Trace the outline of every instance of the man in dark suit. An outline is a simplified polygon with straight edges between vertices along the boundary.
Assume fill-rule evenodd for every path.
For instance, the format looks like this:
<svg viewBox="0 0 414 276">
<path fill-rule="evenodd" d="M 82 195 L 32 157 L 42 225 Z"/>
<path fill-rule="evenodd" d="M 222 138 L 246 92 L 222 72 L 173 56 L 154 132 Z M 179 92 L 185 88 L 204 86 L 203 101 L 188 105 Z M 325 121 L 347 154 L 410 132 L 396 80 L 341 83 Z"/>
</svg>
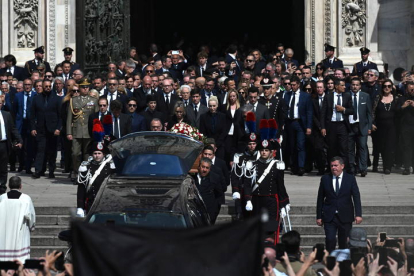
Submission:
<svg viewBox="0 0 414 276">
<path fill-rule="evenodd" d="M 215 83 L 213 79 L 209 78 L 206 78 L 204 87 L 201 91 L 200 96 L 201 94 L 201 104 L 208 107 L 208 102 L 210 97 L 212 96 L 216 96 L 217 94 L 217 93 L 214 88 L 215 87 Z"/>
<path fill-rule="evenodd" d="M 335 156 L 340 156 L 344 161 L 345 166 L 348 166 L 348 158 L 349 152 L 348 148 L 349 144 L 348 140 L 350 131 L 349 116 L 354 113 L 351 95 L 349 93 L 345 93 L 345 84 L 344 80 L 335 79 L 335 90 L 333 93 L 329 93 L 324 99 L 321 115 L 321 132 L 323 136 L 327 136 L 328 152 L 328 160 L 332 159 Z"/>
<path fill-rule="evenodd" d="M 343 171 L 344 167 L 344 160 L 340 157 L 335 157 L 330 161 L 331 173 L 323 176 L 321 179 L 317 199 L 317 218 L 316 222 L 318 226 L 324 226 L 326 239 L 325 243 L 327 252 L 331 252 L 335 249 L 336 243 L 336 236 L 338 232 L 338 244 L 340 249 L 347 248 L 347 239 L 354 220 L 356 224 L 362 223 L 362 209 L 359 189 L 355 177 Z"/>
<path fill-rule="evenodd" d="M 309 94 L 300 90 L 300 80 L 297 76 L 293 76 L 290 80 L 292 90 L 286 93 L 284 98 L 286 105 L 288 108 L 288 117 L 285 123 L 290 159 L 291 159 L 290 164 L 293 173 L 298 173 L 296 174 L 303 177 L 306 155 L 305 140 L 305 135 L 311 135 L 312 130 L 313 108 L 311 98 Z"/>
<path fill-rule="evenodd" d="M 136 89 L 134 87 L 133 96 L 137 101 L 137 112 L 143 112 L 146 107 L 146 97 L 149 95 L 154 95 L 156 92 L 152 88 L 152 80 L 150 76 L 144 76 L 143 78 L 141 87 L 140 87 Z"/>
<path fill-rule="evenodd" d="M 27 61 L 25 64 L 25 78 L 29 78 L 34 70 L 37 70 L 37 66 L 42 63 L 45 65 L 45 72 L 51 71 L 51 68 L 49 63 L 43 60 L 44 56 L 44 46 L 41 46 L 33 50 L 35 55 L 35 59 Z"/>
<path fill-rule="evenodd" d="M 361 80 L 358 78 L 354 78 L 351 83 L 351 92 L 353 104 L 353 114 L 349 116 L 349 119 L 351 130 L 349 134 L 349 168 L 348 172 L 355 175 L 356 171 L 355 165 L 358 164 L 362 177 L 365 177 L 367 173 L 367 167 L 368 151 L 367 142 L 368 136 L 371 132 L 372 124 L 372 106 L 370 96 L 366 93 L 361 91 Z M 356 156 L 356 151 L 360 155 Z"/>
<path fill-rule="evenodd" d="M 339 59 L 334 56 L 335 47 L 332 46 L 326 43 L 325 46 L 325 52 L 326 58 L 321 61 L 321 62 L 325 67 L 326 68 L 330 68 L 334 69 L 339 68 L 344 68 L 342 60 Z"/>
<path fill-rule="evenodd" d="M 75 70 L 80 69 L 80 65 L 71 60 L 72 58 L 72 52 L 74 51 L 73 49 L 69 47 L 66 47 L 62 50 L 64 54 L 64 61 L 66 61 L 70 62 L 71 66 L 70 73 L 71 75 Z M 57 66 L 61 66 L 63 64 L 61 63 L 59 64 L 55 65 Z"/>
<path fill-rule="evenodd" d="M 122 110 L 125 111 L 125 105 L 128 97 L 118 92 L 118 87 L 119 83 L 118 79 L 114 78 L 112 78 L 107 81 L 108 91 L 103 95 L 107 98 L 108 102 L 108 110 L 112 111 L 111 107 L 112 101 L 117 100 L 121 102 L 122 106 Z"/>
<path fill-rule="evenodd" d="M 207 61 L 208 57 L 208 55 L 206 52 L 202 51 L 197 54 L 197 65 L 195 66 L 196 70 L 195 69 L 196 75 L 196 77 L 204 77 L 204 72 L 205 74 L 206 70 L 211 68 Z"/>
<path fill-rule="evenodd" d="M 14 125 L 12 117 L 10 113 L 6 111 L 1 110 L 4 103 L 4 99 L 0 97 L 0 161 L 1 159 L 0 166 L 0 186 L 4 189 L 7 182 L 7 177 L 8 173 L 7 168 L 9 156 L 11 154 L 13 145 L 20 148 L 22 147 L 22 139 Z"/>
<path fill-rule="evenodd" d="M 20 82 L 21 81 L 24 79 L 24 68 L 17 66 L 16 65 L 17 61 L 14 55 L 9 54 L 4 57 L 6 67 L 0 70 L 0 74 L 8 72 L 12 74 L 13 78 L 17 78 Z"/>
<path fill-rule="evenodd" d="M 39 178 L 41 173 L 44 173 L 45 168 L 44 165 L 47 160 L 49 168 L 49 178 L 55 178 L 54 171 L 56 167 L 57 147 L 57 142 L 62 126 L 61 115 L 60 117 L 61 109 L 61 98 L 51 92 L 52 85 L 50 81 L 43 81 L 43 92 L 34 98 L 32 103 L 30 116 L 31 130 L 31 135 L 35 137 L 37 147 L 37 151 L 35 161 L 35 173 L 31 176 L 34 178 Z"/>
<path fill-rule="evenodd" d="M 215 173 L 211 170 L 212 165 L 212 161 L 208 158 L 202 158 L 199 165 L 198 172 L 194 177 L 195 183 L 206 206 L 207 211 L 210 217 L 210 221 L 211 221 L 213 225 L 216 220 L 218 212 L 217 211 L 217 200 L 223 193 L 221 185 L 220 176 Z"/>
<path fill-rule="evenodd" d="M 116 139 L 118 139 L 130 133 L 131 133 L 131 118 L 129 115 L 121 113 L 122 107 L 122 103 L 118 100 L 114 100 L 112 103 L 112 107 L 111 112 L 113 116 L 112 122 L 113 120 L 112 136 Z"/>
<path fill-rule="evenodd" d="M 170 73 L 172 70 L 179 80 L 182 80 L 183 78 L 183 72 L 188 66 L 188 64 L 182 50 L 177 51 L 180 53 L 176 54 L 172 54 L 172 51 L 169 52 L 169 55 L 171 55 L 172 65 L 170 69 L 169 68 Z M 180 59 L 182 60 L 180 63 Z"/>
<path fill-rule="evenodd" d="M 374 69 L 378 71 L 377 64 L 368 60 L 370 49 L 366 48 L 367 47 L 362 47 L 361 49 L 360 47 L 361 57 L 361 61 L 357 63 L 354 64 L 352 73 L 355 74 L 355 73 L 360 77 L 362 77 L 363 73 L 363 71 L 365 71 L 369 69 Z"/>
<path fill-rule="evenodd" d="M 131 127 L 130 131 L 131 133 L 135 132 L 146 131 L 147 129 L 146 122 L 145 118 L 141 115 L 137 113 L 137 99 L 131 97 L 128 101 L 127 105 L 128 115 L 130 115 L 131 119 Z"/>
<path fill-rule="evenodd" d="M 249 99 L 248 105 L 252 106 L 253 110 L 251 110 L 255 113 L 256 117 L 256 127 L 257 133 L 259 132 L 259 128 L 260 122 L 262 119 L 268 119 L 270 118 L 269 111 L 267 107 L 259 103 L 259 91 L 257 87 L 250 87 L 248 90 L 248 101 Z"/>
<path fill-rule="evenodd" d="M 200 117 L 204 114 L 208 112 L 208 108 L 200 103 L 201 96 L 200 95 L 200 91 L 196 89 L 196 90 L 191 91 L 191 95 L 192 103 L 191 105 L 187 106 L 186 110 L 187 114 L 187 119 L 189 123 L 190 124 L 195 127 L 200 128 Z"/>
<path fill-rule="evenodd" d="M 162 90 L 156 94 L 157 96 L 157 110 L 163 113 L 164 113 L 166 120 L 168 121 L 170 120 L 173 113 L 175 104 L 178 100 L 178 96 L 176 94 L 172 94 L 173 86 L 173 79 L 171 78 L 167 78 L 163 80 L 163 90 Z"/>
<path fill-rule="evenodd" d="M 151 121 L 154 119 L 159 119 L 163 125 L 169 122 L 166 121 L 166 116 L 161 112 L 157 111 L 157 99 L 155 95 L 149 95 L 146 97 L 147 107 L 144 111 L 140 113 L 145 119 L 145 123 L 147 127 L 147 131 L 151 130 L 150 127 Z"/>
<path fill-rule="evenodd" d="M 174 80 L 176 80 L 178 76 L 176 71 L 171 69 L 172 65 L 172 62 L 171 57 L 167 56 L 163 56 L 161 60 L 163 65 L 162 68 L 155 70 L 155 72 L 157 75 L 161 75 L 162 74 L 165 72 L 169 72 Z"/>
<path fill-rule="evenodd" d="M 35 154 L 35 150 L 34 139 L 30 132 L 30 113 L 32 102 L 35 96 L 36 96 L 36 92 L 32 91 L 33 85 L 31 79 L 25 79 L 23 83 L 23 87 L 24 91 L 16 94 L 14 105 L 13 109 L 16 115 L 16 127 L 23 140 L 23 148 L 20 152 L 19 161 L 19 171 L 23 170 L 23 165 L 27 174 L 32 174 L 31 165 L 34 159 Z"/>
<path fill-rule="evenodd" d="M 93 133 L 92 131 L 93 127 L 93 123 L 94 119 L 99 119 L 103 124 L 103 119 L 105 115 L 112 115 L 108 110 L 108 101 L 106 97 L 105 96 L 101 96 L 98 101 L 99 111 L 90 115 L 88 118 L 88 129 L 90 137 L 93 137 Z"/>
</svg>

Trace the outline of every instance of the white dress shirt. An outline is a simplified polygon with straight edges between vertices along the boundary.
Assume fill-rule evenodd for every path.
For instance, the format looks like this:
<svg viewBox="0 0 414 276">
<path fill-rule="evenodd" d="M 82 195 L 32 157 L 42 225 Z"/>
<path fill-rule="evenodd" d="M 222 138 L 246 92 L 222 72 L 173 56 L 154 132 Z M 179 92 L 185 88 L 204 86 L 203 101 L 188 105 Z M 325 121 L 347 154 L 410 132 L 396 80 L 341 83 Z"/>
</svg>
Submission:
<svg viewBox="0 0 414 276">
<path fill-rule="evenodd" d="M 343 114 L 341 112 L 337 111 L 336 112 L 336 107 L 335 107 L 338 103 L 338 95 L 342 95 L 340 96 L 341 100 L 341 106 L 343 106 L 343 95 L 336 92 L 334 92 L 333 97 L 334 97 L 333 102 L 333 112 L 332 116 L 331 121 L 336 122 L 337 120 L 337 114 L 338 112 L 340 116 L 340 120 L 338 121 L 343 121 Z"/>
<path fill-rule="evenodd" d="M 7 140 L 7 135 L 5 125 L 4 119 L 1 110 L 0 112 L 0 120 L 1 134 L 2 134 L 0 138 L 0 141 L 4 141 Z M 2 162 L 4 162 L 3 160 Z"/>
<path fill-rule="evenodd" d="M 336 176 L 333 175 L 332 180 L 333 188 L 336 193 Z M 343 171 L 339 176 L 338 183 L 339 181 L 339 188 L 341 188 L 342 181 L 343 177 Z"/>
</svg>

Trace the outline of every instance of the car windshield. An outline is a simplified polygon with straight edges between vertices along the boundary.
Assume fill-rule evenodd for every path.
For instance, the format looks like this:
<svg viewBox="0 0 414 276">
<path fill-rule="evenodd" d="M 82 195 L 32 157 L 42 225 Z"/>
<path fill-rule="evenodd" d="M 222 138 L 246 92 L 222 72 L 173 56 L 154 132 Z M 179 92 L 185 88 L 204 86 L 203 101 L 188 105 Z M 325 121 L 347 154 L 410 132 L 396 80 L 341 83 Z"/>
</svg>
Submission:
<svg viewBox="0 0 414 276">
<path fill-rule="evenodd" d="M 183 215 L 179 213 L 169 212 L 145 211 L 141 211 L 122 212 L 100 213 L 96 213 L 91 216 L 88 223 L 99 223 L 121 225 L 133 225 L 141 227 L 150 228 L 162 229 L 164 228 L 169 229 L 182 228 L 186 228 L 186 223 Z"/>
<path fill-rule="evenodd" d="M 127 135 L 122 138 L 115 141 L 109 145 L 115 163 L 117 176 L 138 177 L 143 177 L 147 176 L 156 177 L 182 177 L 186 175 L 197 158 L 203 147 L 202 143 L 186 136 L 165 132 L 140 132 Z"/>
</svg>

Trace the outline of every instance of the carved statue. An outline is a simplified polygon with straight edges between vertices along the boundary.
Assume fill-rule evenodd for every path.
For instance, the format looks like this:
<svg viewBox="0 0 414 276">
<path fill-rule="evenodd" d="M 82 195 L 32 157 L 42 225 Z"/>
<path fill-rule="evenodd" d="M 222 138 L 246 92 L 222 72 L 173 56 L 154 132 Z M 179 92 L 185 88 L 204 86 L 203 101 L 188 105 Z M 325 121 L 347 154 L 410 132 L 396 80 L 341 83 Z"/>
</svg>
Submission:
<svg viewBox="0 0 414 276">
<path fill-rule="evenodd" d="M 364 44 L 364 35 L 366 23 L 366 19 L 365 0 L 342 0 L 342 28 L 345 29 L 345 36 L 346 46 L 351 47 L 358 47 Z"/>
<path fill-rule="evenodd" d="M 17 47 L 20 48 L 28 47 L 29 48 L 33 48 L 35 44 L 34 45 L 34 40 L 35 34 L 37 30 L 38 24 L 38 0 L 14 0 L 13 7 L 15 14 L 14 27 L 17 31 Z"/>
</svg>

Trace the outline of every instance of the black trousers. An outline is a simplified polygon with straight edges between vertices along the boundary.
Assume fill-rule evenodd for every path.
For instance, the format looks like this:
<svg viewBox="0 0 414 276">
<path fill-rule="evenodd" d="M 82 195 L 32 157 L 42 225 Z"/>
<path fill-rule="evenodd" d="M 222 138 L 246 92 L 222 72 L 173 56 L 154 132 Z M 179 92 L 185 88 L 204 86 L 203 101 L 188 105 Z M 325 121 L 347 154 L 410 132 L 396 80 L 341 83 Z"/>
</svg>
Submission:
<svg viewBox="0 0 414 276">
<path fill-rule="evenodd" d="M 349 166 L 348 165 L 348 139 L 349 133 L 346 125 L 344 121 L 340 122 L 331 122 L 328 130 L 327 131 L 328 156 L 328 162 L 335 156 L 340 156 L 344 161 L 345 167 Z"/>
<path fill-rule="evenodd" d="M 20 149 L 19 160 L 19 167 L 23 168 L 27 171 L 31 171 L 32 162 L 34 161 L 36 149 L 35 151 L 35 139 L 30 133 L 30 123 L 28 119 L 24 119 L 21 134 L 23 141 L 23 146 L 21 150 Z"/>
<path fill-rule="evenodd" d="M 403 161 L 404 167 L 405 169 L 409 169 L 412 165 L 413 155 L 413 151 L 414 131 L 414 126 L 402 126 L 401 131 L 401 139 L 403 151 Z"/>
<path fill-rule="evenodd" d="M 37 150 L 35 162 L 35 172 L 39 172 L 43 171 L 44 162 L 48 161 L 49 173 L 53 173 L 56 167 L 57 147 L 57 140 L 59 136 L 55 136 L 54 134 L 47 131 L 45 132 L 38 132 L 36 136 Z"/>
<path fill-rule="evenodd" d="M 342 223 L 337 215 L 336 214 L 331 222 L 324 222 L 324 227 L 326 239 L 325 240 L 326 250 L 329 252 L 333 252 L 331 251 L 335 250 L 337 240 L 336 238 L 337 233 L 338 235 L 338 243 L 339 249 L 343 249 L 347 248 L 347 239 L 349 235 L 349 233 L 352 228 L 352 222 L 348 223 Z"/>
<path fill-rule="evenodd" d="M 0 185 L 5 185 L 7 184 L 8 168 L 7 169 L 9 157 L 8 155 L 7 142 L 8 141 L 0 141 Z"/>
</svg>

